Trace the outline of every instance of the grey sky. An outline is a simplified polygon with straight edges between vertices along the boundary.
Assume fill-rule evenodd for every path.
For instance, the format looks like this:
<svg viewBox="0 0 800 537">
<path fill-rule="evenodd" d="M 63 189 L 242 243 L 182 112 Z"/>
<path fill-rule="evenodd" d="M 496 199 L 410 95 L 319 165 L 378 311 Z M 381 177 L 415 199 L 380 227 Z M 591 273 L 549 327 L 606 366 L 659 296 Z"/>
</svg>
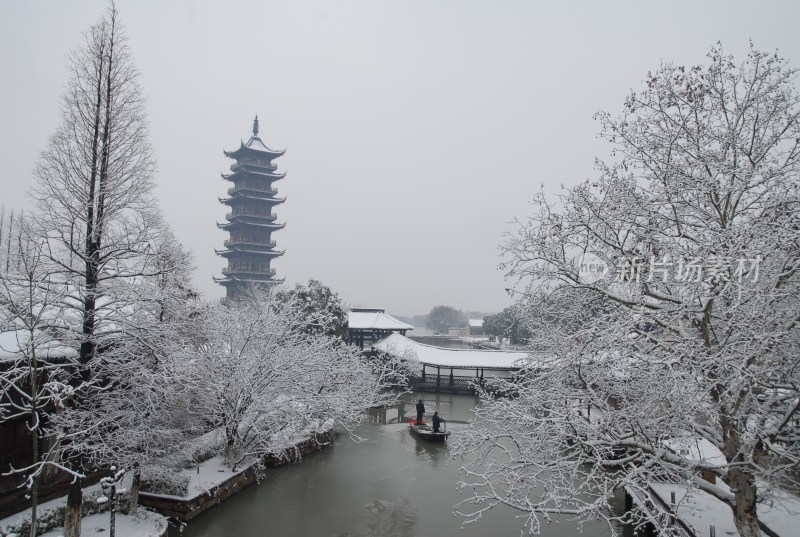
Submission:
<svg viewBox="0 0 800 537">
<path fill-rule="evenodd" d="M 720 39 L 727 51 L 743 55 L 751 38 L 760 50 L 778 50 L 800 67 L 800 2 L 537 2 L 219 1 L 117 1 L 147 98 L 152 141 L 160 167 L 156 178 L 162 207 L 178 238 L 197 256 L 196 286 L 208 299 L 222 296 L 225 290 L 211 281 L 226 263 L 214 254 L 227 235 L 215 227 L 227 210 L 217 202 L 229 185 L 218 176 L 232 163 L 221 154 L 248 138 L 254 113 L 259 115 L 262 139 L 271 147 L 288 149 L 277 162 L 288 177 L 274 185 L 289 199 L 275 211 L 288 226 L 273 236 L 287 253 L 273 265 L 289 284 L 315 277 L 333 288 L 350 305 L 380 305 L 397 314 L 424 313 L 439 303 L 470 310 L 497 311 L 509 304 L 497 251 L 504 231 L 513 230 L 512 219 L 529 214 L 528 202 L 542 182 L 549 193 L 594 175 L 594 157 L 606 158 L 609 147 L 596 139 L 599 126 L 591 117 L 598 110 L 620 111 L 625 95 L 664 59 L 682 64 L 702 63 L 711 45 Z M 0 2 L 0 102 L 3 110 L 0 137 L 2 200 L 7 208 L 24 208 L 33 165 L 59 121 L 60 96 L 67 76 L 65 54 L 77 45 L 81 33 L 105 12 L 106 1 L 52 2 Z"/>
</svg>

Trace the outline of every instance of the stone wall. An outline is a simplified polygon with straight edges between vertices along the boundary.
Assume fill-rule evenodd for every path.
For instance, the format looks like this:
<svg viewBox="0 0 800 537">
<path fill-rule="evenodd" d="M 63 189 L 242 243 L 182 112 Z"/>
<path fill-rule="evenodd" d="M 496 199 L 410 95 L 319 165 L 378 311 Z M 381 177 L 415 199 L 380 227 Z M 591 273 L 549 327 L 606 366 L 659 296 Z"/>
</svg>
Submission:
<svg viewBox="0 0 800 537">
<path fill-rule="evenodd" d="M 139 495 L 139 504 L 153 509 L 166 516 L 173 517 L 184 522 L 188 522 L 204 512 L 258 481 L 258 470 L 254 465 L 244 469 L 205 493 L 191 498 L 184 498 L 150 493 L 142 491 Z M 274 468 L 299 461 L 302 456 L 318 451 L 332 442 L 337 434 L 331 430 L 311 437 L 280 454 L 270 455 L 264 458 L 264 465 L 268 468 Z"/>
<path fill-rule="evenodd" d="M 256 482 L 258 474 L 256 468 L 251 466 L 244 469 L 205 493 L 191 498 L 182 498 L 145 492 L 139 492 L 139 504 L 151 508 L 163 515 L 187 522 L 233 495 Z"/>
</svg>

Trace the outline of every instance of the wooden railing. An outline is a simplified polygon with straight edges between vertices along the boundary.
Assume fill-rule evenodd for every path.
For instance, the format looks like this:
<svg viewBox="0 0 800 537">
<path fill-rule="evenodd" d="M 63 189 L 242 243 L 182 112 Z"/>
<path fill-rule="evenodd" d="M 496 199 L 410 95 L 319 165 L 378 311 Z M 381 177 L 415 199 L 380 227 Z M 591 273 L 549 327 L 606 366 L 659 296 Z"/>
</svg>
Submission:
<svg viewBox="0 0 800 537">
<path fill-rule="evenodd" d="M 268 246 L 274 248 L 277 244 L 275 240 L 273 240 L 266 242 L 261 242 L 253 240 L 235 239 L 229 239 L 224 241 L 224 246 L 228 247 L 232 245 L 241 244 L 255 245 L 262 246 Z"/>
<path fill-rule="evenodd" d="M 264 160 L 246 159 L 241 159 L 235 163 L 230 166 L 230 171 L 236 171 L 239 167 L 248 165 L 258 167 L 266 168 L 274 170 L 277 169 L 277 165 L 269 161 Z"/>
<path fill-rule="evenodd" d="M 227 190 L 228 194 L 231 195 L 237 191 L 244 190 L 250 190 L 263 193 L 273 194 L 277 194 L 278 190 L 275 188 L 262 188 L 254 186 L 249 183 L 242 183 Z"/>
<path fill-rule="evenodd" d="M 271 219 L 276 219 L 278 216 L 274 213 L 261 213 L 242 211 L 232 211 L 234 212 L 227 213 L 225 217 L 228 220 L 238 216 L 242 216 L 262 218 Z"/>
<path fill-rule="evenodd" d="M 239 273 L 245 274 L 264 275 L 276 275 L 276 269 L 272 268 L 265 270 L 240 269 L 232 268 L 223 268 L 222 271 L 223 274 L 227 274 L 232 273 L 232 274 Z"/>
</svg>

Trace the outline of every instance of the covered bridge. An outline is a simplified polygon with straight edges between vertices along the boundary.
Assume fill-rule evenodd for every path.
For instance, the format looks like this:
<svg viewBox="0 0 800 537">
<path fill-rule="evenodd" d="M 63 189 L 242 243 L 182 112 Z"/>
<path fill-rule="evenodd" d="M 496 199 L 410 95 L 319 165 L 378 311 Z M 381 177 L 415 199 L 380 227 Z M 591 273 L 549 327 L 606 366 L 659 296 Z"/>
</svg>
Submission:
<svg viewBox="0 0 800 537">
<path fill-rule="evenodd" d="M 450 349 L 419 343 L 399 334 L 391 334 L 373 346 L 380 351 L 399 356 L 413 357 L 421 363 L 422 369 L 419 377 L 411 379 L 412 386 L 416 389 L 422 390 L 454 392 L 474 392 L 473 379 L 482 384 L 486 378 L 508 378 L 525 366 L 529 360 L 529 353 L 491 350 Z"/>
</svg>

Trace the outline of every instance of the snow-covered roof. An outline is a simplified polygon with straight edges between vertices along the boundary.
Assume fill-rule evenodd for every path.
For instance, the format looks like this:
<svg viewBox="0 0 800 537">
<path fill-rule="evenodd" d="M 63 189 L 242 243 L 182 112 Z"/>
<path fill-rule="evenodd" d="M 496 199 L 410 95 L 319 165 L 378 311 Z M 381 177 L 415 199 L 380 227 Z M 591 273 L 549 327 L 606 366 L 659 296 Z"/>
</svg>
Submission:
<svg viewBox="0 0 800 537">
<path fill-rule="evenodd" d="M 268 148 L 258 136 L 252 136 L 244 146 L 248 148 L 253 150 L 271 153 L 279 153 L 282 151 L 278 150 L 278 151 Z"/>
<path fill-rule="evenodd" d="M 706 439 L 688 435 L 685 436 L 672 438 L 663 441 L 664 445 L 689 460 L 715 466 L 724 466 L 726 463 L 726 458 L 719 448 Z"/>
<path fill-rule="evenodd" d="M 483 327 L 483 319 L 469 319 L 468 322 L 469 326 L 472 327 L 479 328 Z"/>
<path fill-rule="evenodd" d="M 697 490 L 690 491 L 685 485 L 665 483 L 650 483 L 651 488 L 664 504 L 671 505 L 671 494 L 675 492 L 676 502 L 676 514 L 683 522 L 695 530 L 697 535 L 708 535 L 710 526 L 714 524 L 718 536 L 736 535 L 737 533 L 730 506 L 705 492 Z"/>
<path fill-rule="evenodd" d="M 241 171 L 250 175 L 259 176 L 273 181 L 277 181 L 285 178 L 287 172 L 265 171 L 254 166 L 243 164 L 232 164 L 232 173 L 220 173 L 221 177 L 226 180 L 233 181 Z"/>
<path fill-rule="evenodd" d="M 479 368 L 494 369 L 516 369 L 522 367 L 529 359 L 529 354 L 522 352 L 517 352 L 486 350 L 449 349 L 419 343 L 397 333 L 394 333 L 375 344 L 374 347 L 382 351 L 394 354 L 413 354 L 421 362 L 431 365 L 445 367 Z"/>
<path fill-rule="evenodd" d="M 356 308 L 356 311 L 351 310 L 348 315 L 348 325 L 350 329 L 374 330 L 412 330 L 413 326 L 399 320 L 379 309 L 369 310 Z"/>
<path fill-rule="evenodd" d="M 0 360 L 15 360 L 23 357 L 23 350 L 28 344 L 30 340 L 30 336 L 29 332 L 22 330 L 0 331 Z M 48 338 L 37 332 L 36 339 L 41 341 L 37 343 L 37 354 L 43 358 L 58 358 L 73 357 L 77 356 L 76 350 L 57 341 Z"/>
<path fill-rule="evenodd" d="M 684 484 L 650 483 L 650 487 L 667 506 L 671 503 L 671 494 L 675 492 L 678 517 L 695 530 L 696 535 L 708 535 L 710 525 L 715 525 L 716 535 L 737 535 L 737 531 L 729 505 L 708 493 L 698 490 L 690 491 Z M 797 517 L 800 512 L 800 499 L 782 490 L 771 490 L 772 501 L 759 504 L 758 509 L 759 522 L 764 524 L 771 530 L 781 536 L 796 535 Z M 759 482 L 759 492 L 767 489 L 766 484 Z M 717 483 L 721 488 L 728 489 L 723 483 Z"/>
<path fill-rule="evenodd" d="M 246 143 L 242 142 L 240 143 L 240 147 L 234 151 L 224 151 L 225 155 L 231 158 L 240 159 L 240 157 L 245 157 L 248 153 L 252 156 L 253 152 L 262 153 L 270 160 L 278 157 L 284 154 L 286 150 L 274 150 L 267 147 L 259 137 L 254 135 Z"/>
<path fill-rule="evenodd" d="M 217 227 L 224 229 L 235 224 L 241 224 L 265 228 L 270 228 L 276 230 L 282 229 L 285 225 L 285 223 L 280 223 L 260 222 L 258 217 L 254 217 L 251 215 L 236 215 L 231 217 L 230 221 L 223 223 L 217 223 Z"/>
</svg>

